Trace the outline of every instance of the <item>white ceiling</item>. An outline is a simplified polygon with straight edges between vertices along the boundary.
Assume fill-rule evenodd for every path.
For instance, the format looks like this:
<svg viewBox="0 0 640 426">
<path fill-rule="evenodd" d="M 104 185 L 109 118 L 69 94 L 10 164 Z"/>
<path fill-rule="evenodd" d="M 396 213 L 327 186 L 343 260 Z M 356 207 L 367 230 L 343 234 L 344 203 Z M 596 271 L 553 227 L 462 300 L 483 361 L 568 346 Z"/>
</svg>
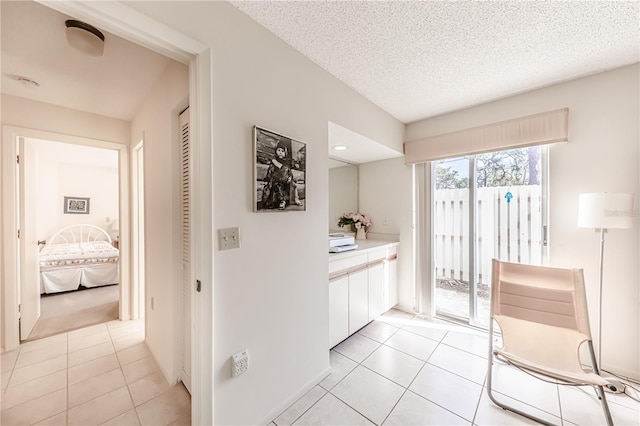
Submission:
<svg viewBox="0 0 640 426">
<path fill-rule="evenodd" d="M 401 121 L 407 123 L 539 88 L 545 86 L 637 62 L 640 58 L 640 2 L 636 1 L 404 1 L 230 1 L 233 5 L 358 92 Z"/>
<path fill-rule="evenodd" d="M 170 59 L 103 31 L 105 38 L 104 56 L 97 58 L 86 56 L 74 50 L 67 44 L 65 36 L 65 22 L 69 17 L 33 1 L 1 1 L 1 11 L 2 93 L 130 121 L 156 80 L 169 63 Z M 17 74 L 39 82 L 39 87 L 25 85 L 13 79 Z"/>
</svg>

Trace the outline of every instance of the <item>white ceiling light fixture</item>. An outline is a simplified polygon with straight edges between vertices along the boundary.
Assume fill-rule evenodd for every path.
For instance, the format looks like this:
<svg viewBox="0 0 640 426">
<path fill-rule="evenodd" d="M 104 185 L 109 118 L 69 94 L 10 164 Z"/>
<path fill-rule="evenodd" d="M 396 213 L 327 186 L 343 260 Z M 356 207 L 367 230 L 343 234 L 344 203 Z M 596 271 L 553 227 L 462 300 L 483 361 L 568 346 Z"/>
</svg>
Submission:
<svg viewBox="0 0 640 426">
<path fill-rule="evenodd" d="M 65 20 L 66 30 L 66 36 L 68 44 L 75 49 L 87 55 L 94 57 L 99 57 L 103 55 L 104 49 L 104 42 L 105 38 L 102 32 L 91 25 L 81 21 L 73 20 Z"/>
<path fill-rule="evenodd" d="M 331 148 L 336 151 L 344 151 L 348 149 L 348 147 L 343 145 L 336 145 Z"/>
</svg>

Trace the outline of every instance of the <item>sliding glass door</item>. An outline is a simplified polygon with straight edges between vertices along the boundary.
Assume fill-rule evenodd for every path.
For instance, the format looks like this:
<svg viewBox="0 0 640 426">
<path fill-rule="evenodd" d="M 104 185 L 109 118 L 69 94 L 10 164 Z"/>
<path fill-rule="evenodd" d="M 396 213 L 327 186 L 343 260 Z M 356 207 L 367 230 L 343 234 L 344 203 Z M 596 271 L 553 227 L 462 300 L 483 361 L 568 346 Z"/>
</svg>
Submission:
<svg viewBox="0 0 640 426">
<path fill-rule="evenodd" d="M 531 147 L 432 162 L 432 217 L 433 255 L 435 278 L 435 310 L 437 315 L 452 318 L 484 328 L 488 327 L 491 274 L 491 259 L 496 258 L 507 261 L 532 264 L 542 264 L 545 250 L 546 218 L 545 214 L 546 149 L 542 147 Z"/>
</svg>

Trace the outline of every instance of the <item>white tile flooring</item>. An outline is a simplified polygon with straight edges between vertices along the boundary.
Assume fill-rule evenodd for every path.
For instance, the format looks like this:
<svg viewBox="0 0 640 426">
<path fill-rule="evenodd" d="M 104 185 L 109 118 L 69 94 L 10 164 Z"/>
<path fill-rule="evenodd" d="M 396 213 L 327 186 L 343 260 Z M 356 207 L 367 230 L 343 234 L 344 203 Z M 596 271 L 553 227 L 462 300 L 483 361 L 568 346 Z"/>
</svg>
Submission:
<svg viewBox="0 0 640 426">
<path fill-rule="evenodd" d="M 489 401 L 485 390 L 487 339 L 486 335 L 463 327 L 424 321 L 398 311 L 390 311 L 330 351 L 332 373 L 272 422 L 276 425 L 495 425 L 533 424 L 530 420 L 498 408 Z M 168 386 L 143 341 L 143 323 L 114 321 L 20 345 L 19 349 L 2 355 L 2 425 L 190 425 L 190 397 L 182 385 Z M 500 367 L 495 372 L 495 388 L 506 400 L 559 425 L 604 425 L 599 402 L 588 388 L 578 389 L 541 382 L 510 368 Z M 640 403 L 621 395 L 607 394 L 615 425 L 640 425 Z"/>
<path fill-rule="evenodd" d="M 463 327 L 420 320 L 408 314 L 392 310 L 331 350 L 331 374 L 275 419 L 271 425 L 456 425 L 502 425 L 537 424 L 531 420 L 501 409 L 490 402 L 485 389 L 488 345 L 487 335 Z M 600 425 L 605 423 L 600 404 L 591 388 L 577 388 L 546 383 L 506 366 L 498 366 L 494 373 L 494 390 L 506 401 L 558 425 Z M 625 396 L 606 393 L 615 425 L 640 425 L 640 403 Z"/>
<path fill-rule="evenodd" d="M 144 321 L 113 321 L 106 323 L 22 344 L 18 349 L 2 354 L 1 365 L 2 391 L 0 424 L 5 425 L 140 425 L 190 425 L 190 396 L 182 384 L 169 386 L 144 342 Z"/>
</svg>

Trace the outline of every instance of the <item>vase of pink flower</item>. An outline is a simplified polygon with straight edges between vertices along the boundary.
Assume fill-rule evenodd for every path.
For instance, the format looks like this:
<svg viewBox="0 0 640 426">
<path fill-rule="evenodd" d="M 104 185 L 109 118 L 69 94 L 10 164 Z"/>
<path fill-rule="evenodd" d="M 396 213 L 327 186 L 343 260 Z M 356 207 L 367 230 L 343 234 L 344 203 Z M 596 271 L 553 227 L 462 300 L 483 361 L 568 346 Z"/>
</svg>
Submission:
<svg viewBox="0 0 640 426">
<path fill-rule="evenodd" d="M 356 239 L 366 239 L 366 234 L 367 230 L 372 224 L 371 218 L 364 214 L 360 213 L 345 213 L 339 218 L 338 225 L 340 227 L 344 227 L 349 226 L 351 230 L 356 232 Z"/>
</svg>

